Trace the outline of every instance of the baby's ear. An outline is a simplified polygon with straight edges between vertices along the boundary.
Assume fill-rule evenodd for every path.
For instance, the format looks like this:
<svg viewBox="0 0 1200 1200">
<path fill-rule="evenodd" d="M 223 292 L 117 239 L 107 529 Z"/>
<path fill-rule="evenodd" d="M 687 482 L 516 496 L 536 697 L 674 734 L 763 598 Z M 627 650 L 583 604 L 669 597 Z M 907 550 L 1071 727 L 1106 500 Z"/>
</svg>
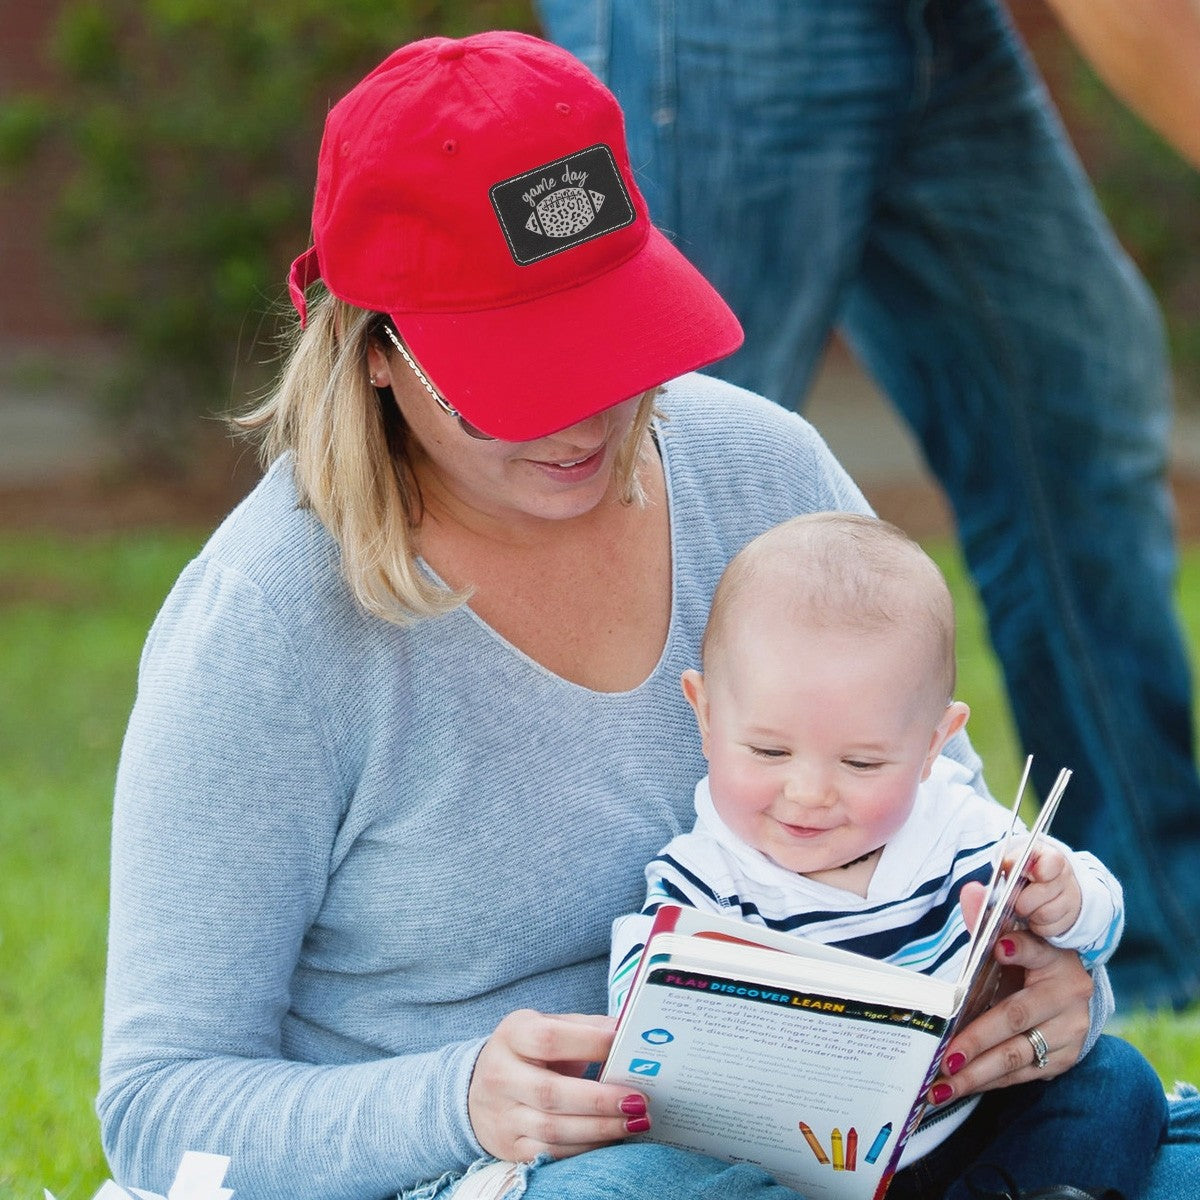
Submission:
<svg viewBox="0 0 1200 1200">
<path fill-rule="evenodd" d="M 693 668 L 684 671 L 681 677 L 681 685 L 684 696 L 694 713 L 700 733 L 704 757 L 708 757 L 709 706 L 707 693 L 702 674 Z"/>
<path fill-rule="evenodd" d="M 952 701 L 946 708 L 931 736 L 930 746 L 922 773 L 922 780 L 928 778 L 935 760 L 948 740 L 965 726 L 970 714 L 969 707 L 962 701 Z"/>
</svg>

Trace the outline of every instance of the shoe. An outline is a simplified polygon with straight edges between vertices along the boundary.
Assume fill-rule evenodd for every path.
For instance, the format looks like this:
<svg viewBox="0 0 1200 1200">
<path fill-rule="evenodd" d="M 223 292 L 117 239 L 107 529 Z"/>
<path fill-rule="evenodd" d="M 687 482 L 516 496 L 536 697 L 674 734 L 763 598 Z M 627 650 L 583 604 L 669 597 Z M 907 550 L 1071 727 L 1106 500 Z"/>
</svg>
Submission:
<svg viewBox="0 0 1200 1200">
<path fill-rule="evenodd" d="M 1067 1185 L 1054 1186 L 1033 1191 L 1021 1191 L 1010 1175 L 1001 1168 L 989 1165 L 980 1165 L 972 1169 L 966 1182 L 971 1194 L 979 1200 L 1124 1200 L 1116 1190 L 1108 1189 L 1099 1195 Z M 1001 1181 L 1003 1190 L 986 1189 L 978 1185 L 972 1176 L 977 1178 L 979 1172 L 987 1172 Z"/>
</svg>

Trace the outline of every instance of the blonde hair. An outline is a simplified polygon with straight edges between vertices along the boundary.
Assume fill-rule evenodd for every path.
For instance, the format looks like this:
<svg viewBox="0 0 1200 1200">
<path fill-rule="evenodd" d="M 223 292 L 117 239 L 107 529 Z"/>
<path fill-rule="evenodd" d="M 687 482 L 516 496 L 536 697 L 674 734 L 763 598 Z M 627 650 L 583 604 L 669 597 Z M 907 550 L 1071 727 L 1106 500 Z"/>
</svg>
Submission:
<svg viewBox="0 0 1200 1200">
<path fill-rule="evenodd" d="M 325 292 L 310 306 L 307 327 L 294 325 L 285 345 L 283 366 L 272 393 L 253 410 L 232 420 L 235 429 L 257 437 L 263 466 L 290 452 L 298 495 L 329 531 L 340 547 L 342 571 L 355 598 L 368 612 L 400 626 L 450 611 L 469 599 L 470 590 L 450 591 L 430 577 L 417 563 L 416 533 L 423 517 L 422 497 L 412 466 L 409 431 L 391 394 L 377 391 L 368 379 L 367 352 L 371 342 L 381 340 L 383 315 L 356 308 Z M 645 503 L 638 469 L 658 389 L 643 394 L 631 428 L 616 457 L 615 476 L 621 503 Z"/>
<path fill-rule="evenodd" d="M 830 627 L 873 629 L 902 625 L 927 636 L 938 687 L 950 701 L 956 682 L 955 644 L 956 622 L 952 598 L 942 573 L 918 543 L 894 525 L 880 519 L 851 513 L 826 512 L 803 515 L 786 521 L 755 538 L 731 560 L 716 587 L 701 647 L 702 662 L 707 670 L 721 648 L 727 630 L 734 619 L 745 620 L 755 604 L 771 604 L 796 618 Z"/>
</svg>

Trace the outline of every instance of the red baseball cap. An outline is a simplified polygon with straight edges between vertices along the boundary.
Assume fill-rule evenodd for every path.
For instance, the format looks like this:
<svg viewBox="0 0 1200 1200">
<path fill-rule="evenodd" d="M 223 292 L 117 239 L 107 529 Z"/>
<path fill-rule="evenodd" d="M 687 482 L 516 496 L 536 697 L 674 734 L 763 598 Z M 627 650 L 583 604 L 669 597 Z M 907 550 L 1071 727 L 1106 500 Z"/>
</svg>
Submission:
<svg viewBox="0 0 1200 1200">
<path fill-rule="evenodd" d="M 310 249 L 293 263 L 289 282 L 293 304 L 306 320 L 305 288 L 319 277 L 334 295 L 355 307 L 387 313 L 430 380 L 465 419 L 490 435 L 513 441 L 542 437 L 733 352 L 743 341 L 740 325 L 722 298 L 652 224 L 630 168 L 622 114 L 613 95 L 576 58 L 548 42 L 517 32 L 488 32 L 460 40 L 433 37 L 399 48 L 334 106 L 327 118 L 319 156 Z"/>
</svg>

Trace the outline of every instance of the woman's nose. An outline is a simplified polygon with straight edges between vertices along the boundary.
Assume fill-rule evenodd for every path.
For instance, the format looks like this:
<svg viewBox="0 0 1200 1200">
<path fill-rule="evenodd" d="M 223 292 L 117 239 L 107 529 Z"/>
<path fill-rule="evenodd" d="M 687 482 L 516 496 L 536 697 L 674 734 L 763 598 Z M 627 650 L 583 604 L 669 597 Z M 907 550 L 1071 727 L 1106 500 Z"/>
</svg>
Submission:
<svg viewBox="0 0 1200 1200">
<path fill-rule="evenodd" d="M 574 437 L 585 441 L 597 438 L 601 438 L 606 434 L 610 416 L 607 411 L 602 411 L 591 416 L 562 431 L 558 436 L 563 437 Z"/>
</svg>

